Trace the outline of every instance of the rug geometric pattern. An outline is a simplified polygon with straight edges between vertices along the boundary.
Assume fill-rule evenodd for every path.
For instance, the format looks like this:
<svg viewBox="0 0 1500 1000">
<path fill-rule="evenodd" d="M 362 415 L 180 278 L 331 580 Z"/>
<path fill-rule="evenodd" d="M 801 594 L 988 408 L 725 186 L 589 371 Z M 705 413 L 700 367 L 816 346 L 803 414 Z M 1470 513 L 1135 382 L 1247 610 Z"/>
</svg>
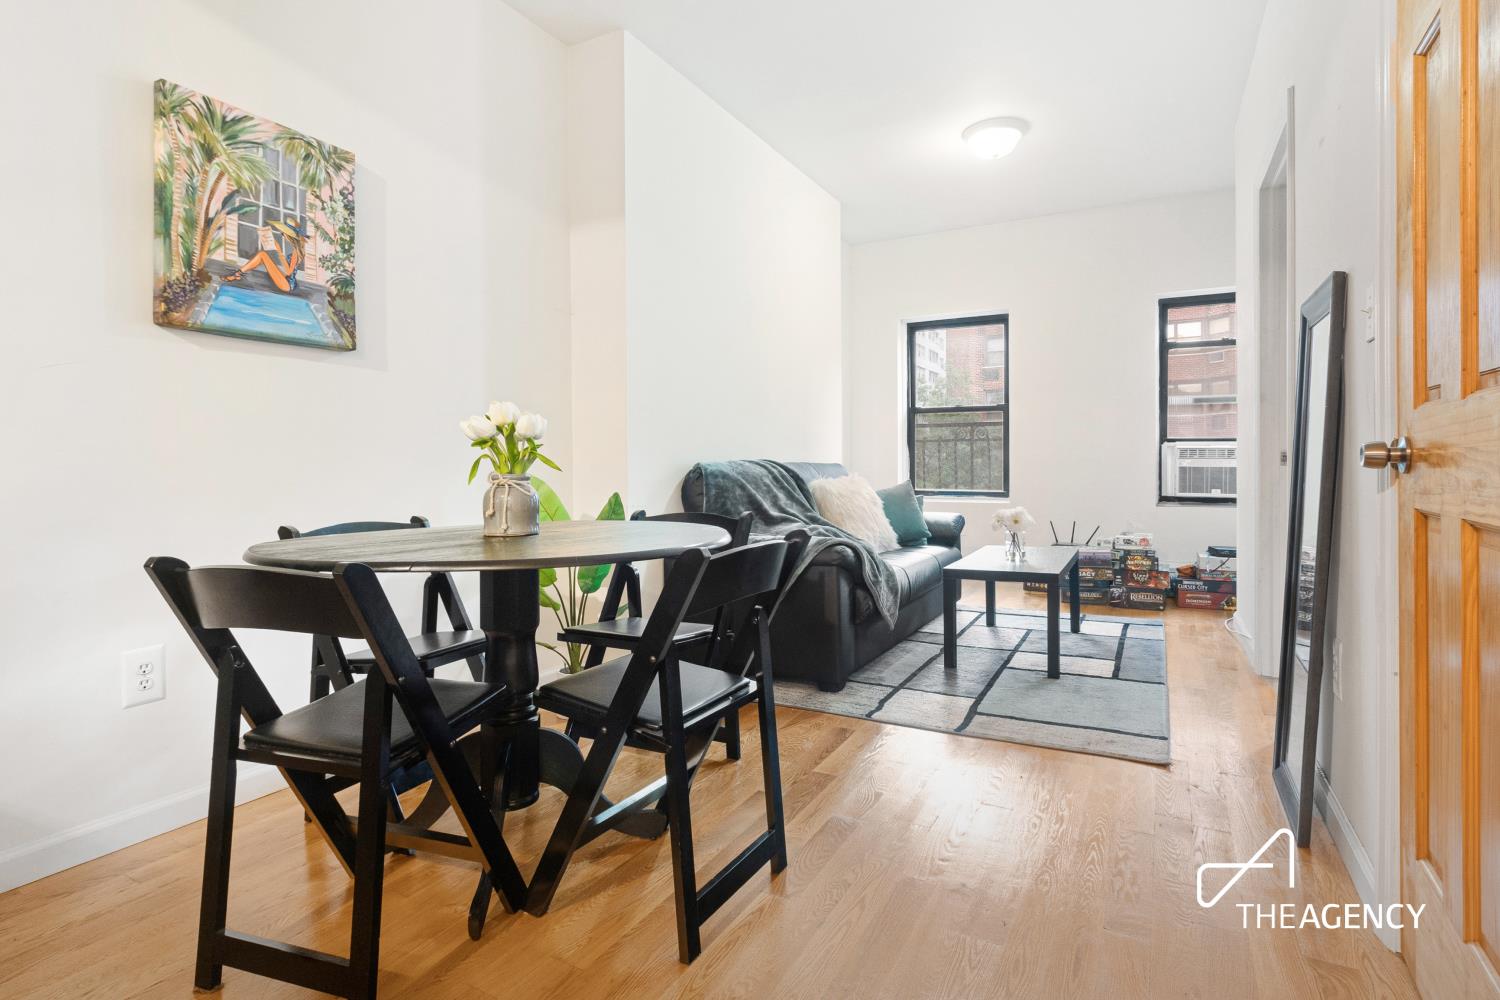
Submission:
<svg viewBox="0 0 1500 1000">
<path fill-rule="evenodd" d="M 904 726 L 1164 764 L 1171 761 L 1165 639 L 1163 623 L 1085 614 L 1079 633 L 1069 632 L 1064 618 L 1059 644 L 1061 677 L 1046 677 L 1046 618 L 1040 611 L 998 610 L 994 627 L 984 626 L 982 609 L 959 605 L 956 671 L 943 668 L 941 616 L 852 675 L 841 692 L 822 692 L 813 684 L 777 680 L 776 697 L 779 704 Z"/>
</svg>

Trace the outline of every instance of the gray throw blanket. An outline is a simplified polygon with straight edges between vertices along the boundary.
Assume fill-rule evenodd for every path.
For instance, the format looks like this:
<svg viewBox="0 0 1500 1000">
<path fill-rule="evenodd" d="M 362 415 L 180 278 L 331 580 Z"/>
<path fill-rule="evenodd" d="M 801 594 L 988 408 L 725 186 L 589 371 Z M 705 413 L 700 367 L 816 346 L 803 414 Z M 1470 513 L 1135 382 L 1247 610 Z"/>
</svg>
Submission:
<svg viewBox="0 0 1500 1000">
<path fill-rule="evenodd" d="M 747 511 L 753 515 L 752 532 L 764 535 L 783 536 L 794 529 L 803 528 L 813 537 L 803 558 L 803 566 L 822 550 L 841 546 L 850 549 L 857 559 L 861 580 L 886 624 L 894 626 L 899 607 L 897 581 L 894 570 L 867 544 L 820 517 L 806 483 L 789 467 L 773 460 L 736 460 L 723 462 L 698 463 L 688 474 L 701 480 L 704 512 L 736 517 Z"/>
</svg>

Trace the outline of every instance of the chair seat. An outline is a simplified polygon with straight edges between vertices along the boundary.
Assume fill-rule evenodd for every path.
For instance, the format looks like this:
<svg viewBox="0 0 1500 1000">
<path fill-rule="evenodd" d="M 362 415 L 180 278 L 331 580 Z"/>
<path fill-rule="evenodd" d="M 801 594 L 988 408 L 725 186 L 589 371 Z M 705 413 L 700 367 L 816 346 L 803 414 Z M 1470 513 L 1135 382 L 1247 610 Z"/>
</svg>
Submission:
<svg viewBox="0 0 1500 1000">
<path fill-rule="evenodd" d="M 474 655 L 482 655 L 486 649 L 486 636 L 479 629 L 428 633 L 408 637 L 408 641 L 419 662 L 431 666 L 438 666 Z M 375 661 L 368 648 L 359 648 L 345 655 L 350 668 L 358 672 L 366 672 Z"/>
<path fill-rule="evenodd" d="M 631 648 L 638 643 L 645 628 L 646 619 L 639 617 L 623 617 L 612 620 L 573 626 L 557 634 L 560 642 L 597 643 L 618 648 Z M 713 626 L 709 624 L 685 622 L 678 626 L 674 638 L 675 644 L 686 644 L 708 639 L 713 634 Z"/>
<path fill-rule="evenodd" d="M 291 752 L 357 760 L 361 757 L 365 681 L 361 680 L 287 713 L 244 734 L 243 741 L 247 748 Z M 458 735 L 469 728 L 467 723 L 504 693 L 505 685 L 461 680 L 434 678 L 429 683 L 441 710 Z M 421 754 L 422 748 L 399 704 L 393 707 L 391 719 L 391 759 L 395 763 Z"/>
<path fill-rule="evenodd" d="M 538 706 L 568 717 L 601 720 L 607 713 L 631 658 L 620 657 L 574 674 L 566 674 L 541 686 L 535 698 Z M 680 663 L 680 670 L 684 719 L 689 723 L 720 706 L 726 708 L 755 692 L 755 681 L 728 672 L 690 663 Z M 635 726 L 658 733 L 663 729 L 658 681 L 654 680 L 634 722 Z"/>
</svg>

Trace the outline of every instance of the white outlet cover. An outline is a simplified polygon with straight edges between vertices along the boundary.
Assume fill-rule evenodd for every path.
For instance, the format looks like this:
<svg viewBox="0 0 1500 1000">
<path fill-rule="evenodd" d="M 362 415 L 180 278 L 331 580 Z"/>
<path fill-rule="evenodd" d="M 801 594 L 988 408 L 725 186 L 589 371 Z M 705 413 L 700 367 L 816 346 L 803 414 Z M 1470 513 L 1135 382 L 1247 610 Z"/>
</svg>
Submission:
<svg viewBox="0 0 1500 1000">
<path fill-rule="evenodd" d="M 163 644 L 123 651 L 120 655 L 120 668 L 122 707 L 127 708 L 164 699 L 165 695 L 165 661 Z"/>
</svg>

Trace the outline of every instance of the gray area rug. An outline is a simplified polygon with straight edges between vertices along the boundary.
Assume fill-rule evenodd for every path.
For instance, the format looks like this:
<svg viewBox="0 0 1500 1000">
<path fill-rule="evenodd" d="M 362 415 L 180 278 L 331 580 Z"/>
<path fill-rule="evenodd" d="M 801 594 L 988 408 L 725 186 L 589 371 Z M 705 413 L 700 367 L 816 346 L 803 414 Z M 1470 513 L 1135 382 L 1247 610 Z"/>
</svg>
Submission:
<svg viewBox="0 0 1500 1000">
<path fill-rule="evenodd" d="M 1039 611 L 999 610 L 994 628 L 983 625 L 983 610 L 960 605 L 957 670 L 943 668 L 941 616 L 851 676 L 843 691 L 822 692 L 813 684 L 778 680 L 775 697 L 779 704 L 917 728 L 1163 764 L 1171 761 L 1164 625 L 1158 622 L 1085 614 L 1078 634 L 1068 631 L 1064 615 L 1059 648 L 1062 677 L 1046 677 L 1046 619 Z"/>
</svg>

